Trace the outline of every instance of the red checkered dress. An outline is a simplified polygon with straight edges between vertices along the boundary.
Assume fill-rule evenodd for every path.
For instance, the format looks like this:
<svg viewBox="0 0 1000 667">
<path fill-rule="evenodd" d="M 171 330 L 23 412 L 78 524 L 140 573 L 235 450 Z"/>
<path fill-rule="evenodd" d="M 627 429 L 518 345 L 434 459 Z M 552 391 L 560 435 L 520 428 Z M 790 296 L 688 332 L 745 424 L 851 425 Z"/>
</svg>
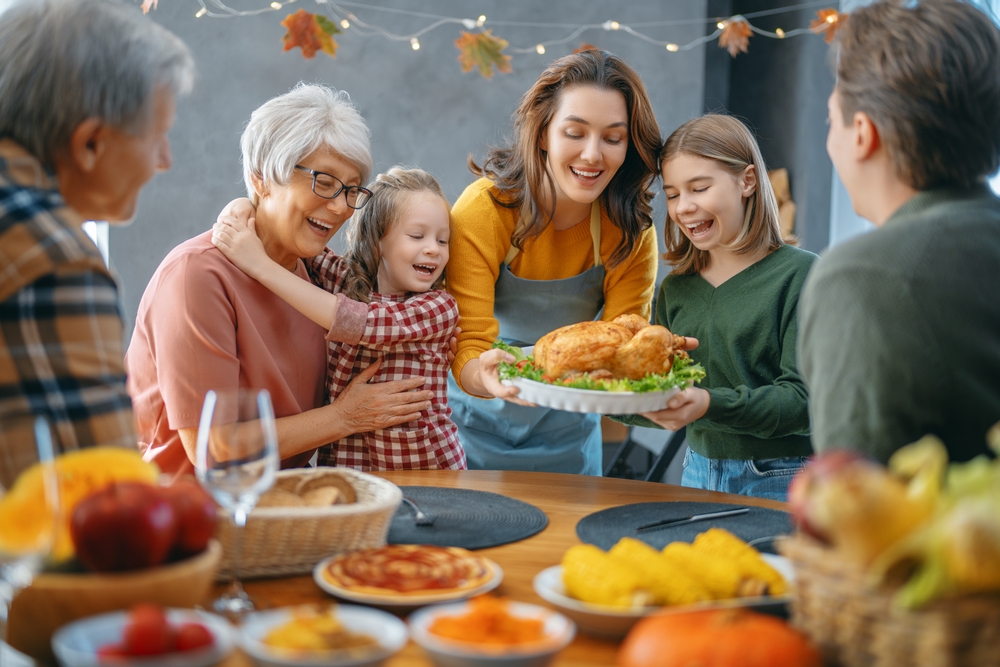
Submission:
<svg viewBox="0 0 1000 667">
<path fill-rule="evenodd" d="M 457 302 L 448 292 L 436 291 L 396 296 L 373 294 L 365 318 L 363 331 L 358 342 L 329 342 L 328 354 L 327 387 L 331 401 L 335 400 L 357 374 L 381 357 L 383 363 L 371 382 L 383 382 L 421 376 L 428 380 L 423 388 L 434 391 L 431 408 L 416 421 L 377 431 L 352 435 L 319 449 L 318 460 L 319 465 L 337 465 L 367 470 L 444 469 L 467 469 L 466 459 L 447 402 L 448 345 L 458 321 Z M 347 270 L 344 261 L 329 250 L 309 263 L 314 282 L 333 294 L 341 291 Z"/>
</svg>

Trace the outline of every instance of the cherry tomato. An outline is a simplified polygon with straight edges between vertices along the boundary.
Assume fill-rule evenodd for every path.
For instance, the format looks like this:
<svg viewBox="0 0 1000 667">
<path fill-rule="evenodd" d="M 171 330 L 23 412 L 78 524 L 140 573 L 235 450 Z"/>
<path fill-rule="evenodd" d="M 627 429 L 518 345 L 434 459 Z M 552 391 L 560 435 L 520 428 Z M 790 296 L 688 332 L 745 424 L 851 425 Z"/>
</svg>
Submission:
<svg viewBox="0 0 1000 667">
<path fill-rule="evenodd" d="M 547 375 L 548 374 L 543 374 L 541 377 L 542 381 L 550 383 L 555 383 L 557 380 L 551 376 Z"/>
<path fill-rule="evenodd" d="M 517 369 L 521 370 L 525 368 L 525 366 L 529 365 L 531 362 L 525 359 L 526 360 L 523 360 L 519 361 L 515 364 Z"/>
<path fill-rule="evenodd" d="M 120 658 L 128 657 L 129 655 L 123 644 L 107 644 L 97 648 L 97 656 L 99 660 L 104 660 L 113 661 Z"/>
<path fill-rule="evenodd" d="M 183 623 L 177 631 L 176 642 L 176 651 L 186 651 L 213 645 L 214 639 L 210 631 L 203 625 L 199 623 Z"/>
<path fill-rule="evenodd" d="M 122 644 L 127 654 L 132 656 L 155 655 L 171 652 L 174 648 L 174 633 L 166 618 L 163 609 L 155 605 L 144 604 L 135 606 L 130 612 L 128 620 L 123 631 Z"/>
</svg>

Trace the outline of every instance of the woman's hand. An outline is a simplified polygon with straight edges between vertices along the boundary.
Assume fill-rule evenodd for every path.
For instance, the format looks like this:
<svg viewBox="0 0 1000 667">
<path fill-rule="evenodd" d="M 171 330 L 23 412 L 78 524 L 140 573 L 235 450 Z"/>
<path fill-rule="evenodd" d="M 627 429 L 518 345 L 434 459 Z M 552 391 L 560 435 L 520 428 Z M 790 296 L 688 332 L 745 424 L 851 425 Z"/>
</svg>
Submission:
<svg viewBox="0 0 1000 667">
<path fill-rule="evenodd" d="M 491 349 L 481 354 L 478 359 L 478 369 L 477 373 L 482 386 L 490 395 L 507 400 L 513 403 L 535 408 L 535 404 L 516 398 L 520 390 L 516 387 L 503 385 L 499 378 L 499 362 L 516 363 L 516 359 L 513 355 L 500 349 Z"/>
<path fill-rule="evenodd" d="M 670 399 L 666 409 L 655 412 L 642 413 L 641 415 L 668 430 L 675 431 L 704 416 L 710 404 L 710 395 L 706 390 L 695 387 L 689 387 Z"/>
<path fill-rule="evenodd" d="M 255 219 L 251 217 L 246 224 L 236 217 L 220 217 L 213 226 L 212 243 L 237 267 L 252 277 L 259 279 L 259 275 L 255 275 L 256 270 L 267 265 L 271 261 L 255 231 Z"/>
<path fill-rule="evenodd" d="M 340 415 L 345 427 L 351 433 L 364 433 L 386 428 L 417 420 L 422 412 L 430 409 L 434 393 L 429 390 L 417 390 L 426 383 L 423 377 L 415 377 L 402 380 L 369 384 L 369 380 L 374 376 L 381 364 L 381 360 L 377 360 L 359 373 L 332 403 L 340 408 Z"/>
</svg>

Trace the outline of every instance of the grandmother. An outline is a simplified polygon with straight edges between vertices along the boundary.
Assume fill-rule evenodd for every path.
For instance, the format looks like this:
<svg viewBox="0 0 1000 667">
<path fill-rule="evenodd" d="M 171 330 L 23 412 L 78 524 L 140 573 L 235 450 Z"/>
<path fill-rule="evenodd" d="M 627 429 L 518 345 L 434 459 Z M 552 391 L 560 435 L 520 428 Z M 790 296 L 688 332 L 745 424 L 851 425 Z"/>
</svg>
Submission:
<svg viewBox="0 0 1000 667">
<path fill-rule="evenodd" d="M 178 475 L 192 470 L 198 420 L 204 396 L 209 389 L 261 388 L 269 390 L 277 419 L 279 452 L 285 466 L 305 463 L 317 447 L 355 433 L 385 428 L 415 419 L 430 406 L 432 392 L 419 390 L 423 377 L 367 385 L 377 366 L 365 369 L 333 403 L 324 406 L 327 343 L 324 330 L 230 263 L 212 244 L 209 230 L 177 246 L 161 263 L 143 294 L 126 362 L 140 441 L 146 459 L 156 461 L 164 472 Z M 288 93 L 269 100 L 252 114 L 241 140 L 245 185 L 257 210 L 255 229 L 269 257 L 304 280 L 310 280 L 309 265 L 331 252 L 326 245 L 365 198 L 356 196 L 372 170 L 368 128 L 347 94 L 318 85 L 300 84 Z"/>
</svg>

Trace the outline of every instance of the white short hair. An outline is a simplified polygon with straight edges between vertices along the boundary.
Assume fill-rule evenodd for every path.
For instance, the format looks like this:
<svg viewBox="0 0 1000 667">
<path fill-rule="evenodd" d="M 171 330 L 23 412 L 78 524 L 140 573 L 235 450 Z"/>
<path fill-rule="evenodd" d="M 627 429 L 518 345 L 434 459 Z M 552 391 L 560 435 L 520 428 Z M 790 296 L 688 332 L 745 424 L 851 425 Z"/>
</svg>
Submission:
<svg viewBox="0 0 1000 667">
<path fill-rule="evenodd" d="M 270 99 L 253 112 L 241 138 L 244 180 L 249 198 L 256 203 L 257 197 L 252 178 L 256 178 L 283 186 L 289 182 L 295 167 L 304 158 L 322 148 L 328 148 L 355 166 L 360 172 L 362 184 L 367 183 L 373 167 L 370 145 L 370 130 L 347 93 L 321 85 L 300 83 L 289 92 Z"/>
<path fill-rule="evenodd" d="M 55 154 L 67 149 L 73 132 L 86 118 L 95 117 L 112 126 L 133 134 L 144 132 L 152 117 L 154 89 L 163 85 L 176 96 L 190 91 L 194 77 L 194 62 L 186 45 L 175 35 L 143 15 L 136 7 L 117 0 L 20 0 L 0 16 L 0 136 L 10 137 L 47 166 L 53 167 Z"/>
</svg>

